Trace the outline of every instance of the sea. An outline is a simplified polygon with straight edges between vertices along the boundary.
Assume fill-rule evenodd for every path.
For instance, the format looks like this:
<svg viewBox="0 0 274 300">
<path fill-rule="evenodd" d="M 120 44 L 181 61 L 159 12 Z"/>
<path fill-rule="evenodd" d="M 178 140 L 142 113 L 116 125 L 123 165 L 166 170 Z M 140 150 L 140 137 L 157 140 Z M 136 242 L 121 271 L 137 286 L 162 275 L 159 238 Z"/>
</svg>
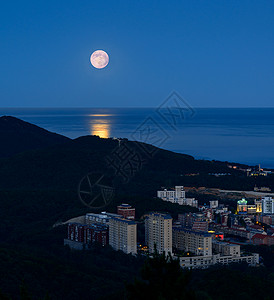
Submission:
<svg viewBox="0 0 274 300">
<path fill-rule="evenodd" d="M 72 138 L 89 135 L 97 135 L 103 138 L 125 138 L 145 142 L 167 150 L 191 155 L 198 159 L 204 159 L 243 163 L 254 166 L 260 164 L 262 168 L 274 168 L 274 108 L 193 108 L 185 107 L 180 109 L 175 107 L 160 107 L 156 108 L 0 108 L 0 115 L 10 115 L 44 128 L 50 131 Z"/>
</svg>

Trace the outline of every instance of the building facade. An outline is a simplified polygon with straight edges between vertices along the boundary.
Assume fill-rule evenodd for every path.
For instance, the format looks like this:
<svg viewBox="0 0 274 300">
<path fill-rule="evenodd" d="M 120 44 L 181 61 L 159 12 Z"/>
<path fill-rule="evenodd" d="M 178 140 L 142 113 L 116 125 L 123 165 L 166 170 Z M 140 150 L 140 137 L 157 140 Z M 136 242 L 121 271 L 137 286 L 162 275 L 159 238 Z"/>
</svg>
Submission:
<svg viewBox="0 0 274 300">
<path fill-rule="evenodd" d="M 255 266 L 259 264 L 259 254 L 255 253 L 254 253 L 250 255 L 242 255 L 238 256 L 226 255 L 225 256 L 218 254 L 210 256 L 202 256 L 184 257 L 180 257 L 180 263 L 181 267 L 186 268 L 208 268 L 208 267 L 213 265 L 218 264 L 226 265 L 232 263 L 238 263 L 245 262 L 249 265 L 251 266 Z"/>
<path fill-rule="evenodd" d="M 69 246 L 74 249 L 86 249 L 90 248 L 91 245 L 96 242 L 103 246 L 104 246 L 108 245 L 109 241 L 109 233 L 108 228 L 106 225 L 100 224 L 95 224 L 87 225 L 79 223 L 68 223 L 67 228 L 67 237 L 68 238 L 64 239 L 64 244 Z"/>
<path fill-rule="evenodd" d="M 215 253 L 219 253 L 224 256 L 238 256 L 238 258 L 241 254 L 240 249 L 240 245 L 227 243 L 226 242 L 222 242 L 215 240 L 212 243 L 212 247 Z"/>
<path fill-rule="evenodd" d="M 106 212 L 102 212 L 98 214 L 94 213 L 87 213 L 85 217 L 85 224 L 89 225 L 92 224 L 97 223 L 104 224 L 108 224 L 109 220 L 113 217 L 119 217 L 119 215 L 117 214 L 110 213 Z"/>
<path fill-rule="evenodd" d="M 263 234 L 258 233 L 254 235 L 251 239 L 253 244 L 256 245 L 265 245 L 270 246 L 274 245 L 274 236 L 270 236 L 265 234 Z"/>
<path fill-rule="evenodd" d="M 190 252 L 196 255 L 207 256 L 211 256 L 212 254 L 212 235 L 206 232 L 196 231 L 190 230 L 183 228 L 178 228 L 174 227 L 173 230 L 173 248 L 177 249 L 178 250 L 186 252 Z"/>
<path fill-rule="evenodd" d="M 185 195 L 184 187 L 182 186 L 175 186 L 175 189 L 173 190 L 169 190 L 165 189 L 160 191 L 157 191 L 157 197 L 165 201 L 172 202 L 170 203 L 175 203 L 181 205 L 186 205 L 198 208 L 198 201 L 193 198 L 186 198 Z"/>
<path fill-rule="evenodd" d="M 128 204 L 122 204 L 118 206 L 117 207 L 117 214 L 123 217 L 124 218 L 128 219 L 135 220 L 135 208 L 132 208 L 132 206 Z"/>
<path fill-rule="evenodd" d="M 109 220 L 109 241 L 110 247 L 111 245 L 114 250 L 120 250 L 128 254 L 130 253 L 132 254 L 136 254 L 137 252 L 137 225 L 134 221 L 126 219 L 119 217 L 114 217 Z"/>
<path fill-rule="evenodd" d="M 247 204 L 247 202 L 244 198 L 241 200 L 237 201 L 237 212 L 240 214 L 252 214 L 261 213 L 262 211 L 262 201 L 258 200 L 256 200 L 255 199 L 254 204 Z"/>
<path fill-rule="evenodd" d="M 262 200 L 262 212 L 265 214 L 274 214 L 274 199 L 271 197 L 263 197 Z"/>
<path fill-rule="evenodd" d="M 145 220 L 145 225 L 146 243 L 149 249 L 149 253 L 153 253 L 155 246 L 158 253 L 162 253 L 164 252 L 167 254 L 172 252 L 172 217 L 168 214 L 154 212 L 150 212 L 152 213 L 148 214 Z"/>
</svg>

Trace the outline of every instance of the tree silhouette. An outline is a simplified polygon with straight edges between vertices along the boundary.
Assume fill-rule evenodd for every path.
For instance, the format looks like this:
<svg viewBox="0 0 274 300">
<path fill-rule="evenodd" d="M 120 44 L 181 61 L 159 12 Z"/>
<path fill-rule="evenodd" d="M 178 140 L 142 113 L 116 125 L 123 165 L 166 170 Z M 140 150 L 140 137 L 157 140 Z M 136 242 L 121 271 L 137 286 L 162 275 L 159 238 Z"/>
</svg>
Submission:
<svg viewBox="0 0 274 300">
<path fill-rule="evenodd" d="M 159 255 L 155 249 L 153 256 L 152 257 L 148 257 L 141 270 L 141 279 L 135 279 L 134 283 L 126 285 L 126 299 L 130 300 L 139 299 L 144 299 L 171 300 L 180 300 L 185 299 L 190 300 L 195 299 L 195 293 L 188 287 L 191 277 L 190 271 L 185 271 L 180 267 L 179 260 L 172 257 L 170 253 L 166 256 L 165 253 Z"/>
</svg>

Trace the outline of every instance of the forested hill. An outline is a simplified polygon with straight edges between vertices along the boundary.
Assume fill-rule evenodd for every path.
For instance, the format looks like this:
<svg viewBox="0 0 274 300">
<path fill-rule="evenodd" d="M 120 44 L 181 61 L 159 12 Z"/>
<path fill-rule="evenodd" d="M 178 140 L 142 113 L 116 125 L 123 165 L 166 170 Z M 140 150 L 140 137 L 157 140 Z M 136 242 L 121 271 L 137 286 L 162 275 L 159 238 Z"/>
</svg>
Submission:
<svg viewBox="0 0 274 300">
<path fill-rule="evenodd" d="M 37 126 L 21 120 L 17 118 L 10 116 L 2 116 L 0 119 L 0 139 L 1 143 L 0 152 L 0 158 L 4 157 L 8 157 L 21 152 L 29 150 L 42 148 L 56 144 L 64 143 L 70 139 L 64 136 L 54 133 L 50 132 L 44 129 Z"/>
<path fill-rule="evenodd" d="M 242 172 L 228 168 L 227 163 L 207 160 L 197 160 L 189 155 L 180 154 L 165 150 L 146 144 L 124 140 L 119 141 L 112 139 L 103 139 L 96 136 L 85 136 L 73 140 L 50 132 L 31 124 L 12 117 L 0 117 L 1 150 L 0 155 L 0 189 L 5 190 L 17 189 L 30 190 L 75 190 L 81 178 L 90 172 L 112 173 L 113 177 L 123 184 L 119 184 L 119 189 L 132 193 L 145 193 L 149 195 L 155 195 L 155 191 L 163 186 L 185 185 L 215 187 L 230 189 L 253 189 L 255 181 L 245 176 Z M 220 177 L 210 176 L 209 173 L 231 173 L 231 176 L 224 176 Z M 265 184 L 272 185 L 267 181 Z"/>
<path fill-rule="evenodd" d="M 47 189 L 75 189 L 80 179 L 89 172 L 100 172 L 115 171 L 115 166 L 127 168 L 126 181 L 131 183 L 134 176 L 134 184 L 145 185 L 149 184 L 154 188 L 173 183 L 173 178 L 177 178 L 176 183 L 180 184 L 177 177 L 192 173 L 206 174 L 210 172 L 232 172 L 225 163 L 217 162 L 196 160 L 189 155 L 179 154 L 157 148 L 150 145 L 124 140 L 120 142 L 112 139 L 102 139 L 96 136 L 86 136 L 71 140 L 65 137 L 52 133 L 33 125 L 12 117 L 1 117 L 0 128 L 2 142 L 1 155 L 10 157 L 0 160 L 0 189 L 23 189 L 28 190 Z M 110 160 L 115 159 L 110 167 L 106 160 L 109 156 Z M 16 152 L 17 155 L 10 156 Z M 120 178 L 123 182 L 125 178 Z"/>
</svg>

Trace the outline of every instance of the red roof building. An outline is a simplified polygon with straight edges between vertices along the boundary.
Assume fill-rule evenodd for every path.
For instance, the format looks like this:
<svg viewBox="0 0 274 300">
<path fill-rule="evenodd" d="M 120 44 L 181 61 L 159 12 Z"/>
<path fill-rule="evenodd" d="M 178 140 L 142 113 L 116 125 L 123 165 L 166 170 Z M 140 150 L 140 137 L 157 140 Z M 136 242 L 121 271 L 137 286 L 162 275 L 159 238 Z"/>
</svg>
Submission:
<svg viewBox="0 0 274 300">
<path fill-rule="evenodd" d="M 254 235 L 251 239 L 253 244 L 256 245 L 265 245 L 269 246 L 274 245 L 274 237 L 272 236 L 270 236 L 266 235 L 257 233 L 257 234 Z"/>
<path fill-rule="evenodd" d="M 135 208 L 132 208 L 132 206 L 128 204 L 122 204 L 118 206 L 117 207 L 117 214 L 122 216 L 122 217 L 126 219 L 135 220 Z"/>
</svg>

